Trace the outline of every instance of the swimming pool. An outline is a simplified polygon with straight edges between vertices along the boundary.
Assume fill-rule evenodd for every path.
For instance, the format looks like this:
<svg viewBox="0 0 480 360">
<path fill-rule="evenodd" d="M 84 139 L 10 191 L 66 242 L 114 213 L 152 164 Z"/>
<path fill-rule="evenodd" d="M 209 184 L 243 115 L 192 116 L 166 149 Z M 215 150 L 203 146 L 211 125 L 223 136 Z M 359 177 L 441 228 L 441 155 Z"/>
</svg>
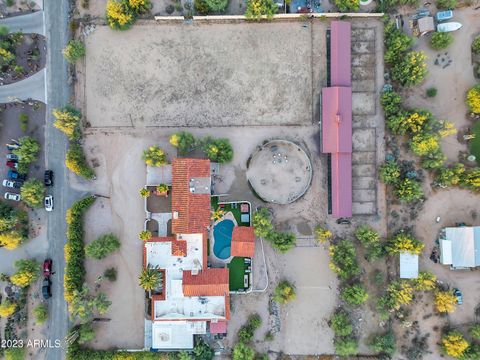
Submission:
<svg viewBox="0 0 480 360">
<path fill-rule="evenodd" d="M 230 257 L 232 234 L 234 226 L 234 221 L 227 219 L 218 223 L 214 228 L 214 242 L 213 251 L 216 257 L 220 259 L 226 259 Z"/>
</svg>

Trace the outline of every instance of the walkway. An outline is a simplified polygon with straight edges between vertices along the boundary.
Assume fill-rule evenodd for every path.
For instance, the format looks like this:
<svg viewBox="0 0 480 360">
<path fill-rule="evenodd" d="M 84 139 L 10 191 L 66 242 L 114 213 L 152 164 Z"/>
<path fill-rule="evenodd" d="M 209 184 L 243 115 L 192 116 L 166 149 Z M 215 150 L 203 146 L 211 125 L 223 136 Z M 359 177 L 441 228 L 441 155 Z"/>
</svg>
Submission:
<svg viewBox="0 0 480 360">
<path fill-rule="evenodd" d="M 45 36 L 46 31 L 45 22 L 45 17 L 43 11 L 39 11 L 28 14 L 16 16 L 0 19 L 0 25 L 8 26 L 10 33 L 19 31 L 23 33 L 36 33 Z"/>
<path fill-rule="evenodd" d="M 4 103 L 28 100 L 36 100 L 47 104 L 46 91 L 46 68 L 23 80 L 11 84 L 0 86 L 0 103 Z"/>
</svg>

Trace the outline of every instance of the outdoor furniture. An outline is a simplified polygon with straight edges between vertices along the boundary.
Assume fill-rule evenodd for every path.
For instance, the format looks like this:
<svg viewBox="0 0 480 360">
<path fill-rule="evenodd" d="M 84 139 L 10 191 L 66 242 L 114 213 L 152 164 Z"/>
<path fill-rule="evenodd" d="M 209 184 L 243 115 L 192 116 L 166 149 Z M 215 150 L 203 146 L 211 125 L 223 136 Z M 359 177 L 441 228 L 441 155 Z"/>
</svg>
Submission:
<svg viewBox="0 0 480 360">
<path fill-rule="evenodd" d="M 249 223 L 250 221 L 250 214 L 248 213 L 242 213 L 241 216 L 241 222 L 244 223 Z"/>
<path fill-rule="evenodd" d="M 244 277 L 244 288 L 248 288 L 249 282 L 249 275 L 245 274 Z"/>
<path fill-rule="evenodd" d="M 242 203 L 240 209 L 241 213 L 248 213 L 249 211 L 249 204 L 245 203 Z"/>
</svg>

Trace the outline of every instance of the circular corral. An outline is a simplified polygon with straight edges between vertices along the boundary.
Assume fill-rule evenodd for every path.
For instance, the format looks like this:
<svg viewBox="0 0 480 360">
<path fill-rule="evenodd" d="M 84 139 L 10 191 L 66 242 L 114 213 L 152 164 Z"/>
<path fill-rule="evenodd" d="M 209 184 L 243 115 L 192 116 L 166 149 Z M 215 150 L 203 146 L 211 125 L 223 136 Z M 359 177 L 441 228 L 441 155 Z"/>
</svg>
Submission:
<svg viewBox="0 0 480 360">
<path fill-rule="evenodd" d="M 288 204 L 293 202 L 300 198 L 310 187 L 312 176 L 312 167 L 309 157 L 303 149 L 294 143 L 286 140 L 273 140 L 263 145 L 253 153 L 249 162 L 246 175 L 249 182 L 258 196 L 265 201 L 280 204 Z"/>
</svg>

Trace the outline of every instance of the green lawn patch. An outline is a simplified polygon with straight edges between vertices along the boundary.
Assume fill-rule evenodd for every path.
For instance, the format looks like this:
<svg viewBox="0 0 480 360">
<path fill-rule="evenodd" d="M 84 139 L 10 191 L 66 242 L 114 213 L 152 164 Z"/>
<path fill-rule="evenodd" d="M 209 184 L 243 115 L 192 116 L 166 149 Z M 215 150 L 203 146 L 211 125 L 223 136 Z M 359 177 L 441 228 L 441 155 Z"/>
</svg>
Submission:
<svg viewBox="0 0 480 360">
<path fill-rule="evenodd" d="M 471 154 L 475 155 L 477 163 L 480 165 L 480 121 L 477 121 L 474 126 L 473 129 L 473 134 L 475 134 L 475 138 L 471 140 L 470 145 L 470 150 Z"/>
<path fill-rule="evenodd" d="M 245 270 L 247 269 L 248 265 L 244 263 L 244 257 L 234 257 L 228 265 L 229 271 L 229 285 L 230 291 L 244 290 L 244 280 Z"/>
</svg>

